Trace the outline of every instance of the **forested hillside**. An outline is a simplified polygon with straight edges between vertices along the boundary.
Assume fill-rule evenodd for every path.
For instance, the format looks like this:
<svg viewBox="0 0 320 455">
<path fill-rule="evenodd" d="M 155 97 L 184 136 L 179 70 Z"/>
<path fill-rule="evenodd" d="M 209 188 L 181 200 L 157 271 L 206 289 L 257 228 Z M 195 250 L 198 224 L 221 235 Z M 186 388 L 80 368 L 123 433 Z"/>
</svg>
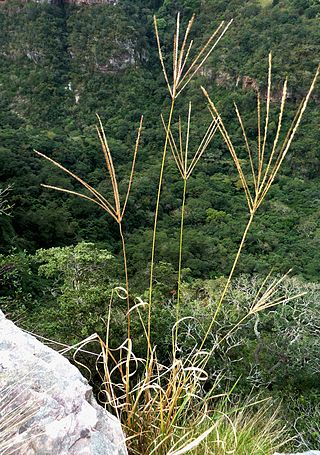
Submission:
<svg viewBox="0 0 320 455">
<path fill-rule="evenodd" d="M 206 379 L 190 397 L 204 398 L 203 408 L 229 412 L 212 404 L 210 392 L 236 391 L 235 408 L 239 409 L 237 398 L 249 397 L 283 399 L 280 413 L 282 421 L 287 421 L 300 449 L 319 448 L 319 407 L 320 155 L 320 83 L 315 86 L 299 128 L 269 192 L 252 219 L 243 190 L 244 185 L 219 130 L 191 174 L 184 199 L 184 183 L 169 149 L 165 162 L 154 263 L 150 260 L 155 210 L 165 133 L 160 115 L 168 119 L 170 100 L 159 58 L 153 18 L 156 14 L 166 69 L 172 67 L 173 39 L 178 11 L 181 16 L 181 30 L 185 30 L 193 13 L 197 16 L 189 37 L 195 42 L 190 61 L 222 20 L 232 25 L 174 105 L 171 130 L 175 131 L 187 128 L 188 104 L 193 103 L 189 144 L 193 154 L 212 119 L 201 85 L 206 89 L 219 110 L 239 156 L 238 165 L 250 171 L 249 148 L 259 155 L 262 141 L 271 144 L 278 133 L 278 121 L 285 78 L 289 82 L 280 136 L 281 142 L 305 96 L 320 62 L 320 5 L 318 0 L 127 0 L 78 4 L 62 1 L 45 2 L 0 0 L 0 304 L 6 314 L 28 330 L 66 344 L 73 344 L 97 332 L 103 340 L 107 331 L 113 348 L 121 345 L 119 371 L 130 366 L 131 347 L 121 350 L 132 339 L 135 354 L 158 373 L 167 367 L 170 379 L 162 373 L 171 400 L 171 373 L 177 372 L 179 391 L 183 374 L 169 362 L 190 360 L 196 349 L 207 350 Z M 84 198 L 42 187 L 42 183 L 75 192 L 84 191 L 80 183 L 35 152 L 41 152 L 83 179 L 112 201 L 114 186 L 97 133 L 98 115 L 101 119 L 112 154 L 120 196 L 119 206 L 125 203 L 140 117 L 144 116 L 140 145 L 123 224 Z M 265 126 L 257 121 L 257 92 L 261 93 L 261 113 L 264 120 L 270 99 L 270 118 L 267 136 L 261 140 Z M 80 353 L 80 361 L 92 370 L 95 388 L 101 385 L 92 357 Z M 266 452 L 245 448 L 238 455 L 271 455 L 278 447 L 272 443 Z M 148 430 L 156 426 L 152 415 L 150 425 L 143 414 L 138 423 L 144 422 L 151 447 L 158 439 Z M 122 232 L 126 243 L 130 288 L 124 278 Z M 127 384 L 145 373 L 140 364 L 134 374 L 115 380 Z M 233 103 L 238 105 L 248 134 L 245 139 Z M 272 52 L 272 89 L 268 91 L 268 55 Z M 185 397 L 179 396 L 175 404 L 178 422 Z M 141 441 L 130 453 L 148 453 Z M 242 238 L 241 260 L 232 268 Z M 249 217 L 253 222 L 246 236 L 242 237 Z M 191 427 L 188 406 L 182 410 Z M 270 154 L 282 156 L 279 145 Z M 190 403 L 191 416 L 200 408 Z M 256 186 L 254 171 L 248 184 Z M 264 415 L 257 428 L 264 428 Z M 171 447 L 166 433 L 163 442 Z M 130 290 L 124 298 L 124 285 Z M 129 361 L 122 361 L 125 351 Z M 184 230 L 180 225 L 184 213 Z"/>
<path fill-rule="evenodd" d="M 176 12 L 181 11 L 184 23 L 194 11 L 197 16 L 193 37 L 207 35 L 222 20 L 234 19 L 232 26 L 189 90 L 197 118 L 193 134 L 195 141 L 209 119 L 204 100 L 198 87 L 202 83 L 218 104 L 237 143 L 242 144 L 232 102 L 237 101 L 248 123 L 254 125 L 255 95 L 254 86 L 266 91 L 268 51 L 273 51 L 274 90 L 272 94 L 275 106 L 279 100 L 283 78 L 289 77 L 289 108 L 293 111 L 304 94 L 317 65 L 320 39 L 319 17 L 320 5 L 314 0 L 276 1 L 272 2 L 246 1 L 139 1 L 122 0 L 115 6 L 102 4 L 86 6 L 41 4 L 8 0 L 0 7 L 0 83 L 1 95 L 0 124 L 0 167 L 2 187 L 13 184 L 9 202 L 14 205 L 11 217 L 1 217 L 1 252 L 6 253 L 13 247 L 33 252 L 40 247 L 63 246 L 87 239 L 116 252 L 119 239 L 110 220 L 88 203 L 40 188 L 42 182 L 73 188 L 73 182 L 34 155 L 33 148 L 46 153 L 100 188 L 105 188 L 103 159 L 95 130 L 96 112 L 102 117 L 120 178 L 125 186 L 139 116 L 144 113 L 145 123 L 126 224 L 131 272 L 146 270 L 148 261 L 160 152 L 163 139 L 160 112 L 167 109 L 165 88 L 158 60 L 151 16 L 156 13 L 159 19 L 159 29 L 165 43 L 170 42 Z M 319 280 L 318 250 L 320 238 L 319 213 L 319 89 L 317 89 L 283 169 L 249 237 L 240 272 L 260 272 L 270 267 L 283 271 L 293 266 L 294 273 L 310 280 Z M 212 277 L 227 273 L 233 252 L 238 244 L 245 215 L 243 198 L 225 146 L 216 138 L 190 181 L 186 211 L 185 266 L 189 268 L 191 276 Z M 161 205 L 160 224 L 161 245 L 157 258 L 176 265 L 176 240 L 178 231 L 182 184 L 173 166 L 165 180 L 166 185 Z"/>
</svg>

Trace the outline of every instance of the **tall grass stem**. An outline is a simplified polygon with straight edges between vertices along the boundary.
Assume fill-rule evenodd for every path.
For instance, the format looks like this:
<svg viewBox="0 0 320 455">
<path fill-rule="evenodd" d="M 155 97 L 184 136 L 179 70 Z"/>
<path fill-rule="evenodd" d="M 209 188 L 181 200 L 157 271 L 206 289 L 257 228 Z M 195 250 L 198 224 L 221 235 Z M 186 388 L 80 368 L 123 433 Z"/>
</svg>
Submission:
<svg viewBox="0 0 320 455">
<path fill-rule="evenodd" d="M 228 290 L 234 273 L 241 254 L 243 248 L 245 243 L 246 238 L 254 218 L 255 212 L 251 212 L 238 249 L 230 272 L 228 278 L 218 302 L 218 304 L 205 335 L 201 343 L 199 350 L 201 351 L 211 331 L 220 310 L 225 297 Z"/>
<path fill-rule="evenodd" d="M 151 313 L 152 303 L 153 281 L 154 270 L 155 254 L 156 241 L 158 221 L 161 193 L 163 181 L 164 170 L 168 145 L 172 119 L 173 115 L 175 102 L 175 98 L 173 97 L 171 102 L 171 106 L 168 120 L 164 146 L 163 151 L 160 172 L 159 179 L 155 212 L 152 244 L 151 253 L 150 278 L 149 286 L 148 313 L 147 331 L 148 337 L 148 359 L 152 349 L 151 344 Z"/>
<path fill-rule="evenodd" d="M 184 178 L 183 194 L 181 210 L 180 236 L 179 241 L 179 254 L 178 277 L 178 283 L 177 296 L 176 313 L 175 336 L 175 341 L 174 339 L 175 347 L 174 352 L 176 352 L 177 342 L 178 336 L 178 332 L 180 313 L 180 309 L 181 287 L 181 277 L 182 265 L 183 243 L 184 217 L 185 213 L 185 206 L 187 186 L 187 178 Z"/>
</svg>

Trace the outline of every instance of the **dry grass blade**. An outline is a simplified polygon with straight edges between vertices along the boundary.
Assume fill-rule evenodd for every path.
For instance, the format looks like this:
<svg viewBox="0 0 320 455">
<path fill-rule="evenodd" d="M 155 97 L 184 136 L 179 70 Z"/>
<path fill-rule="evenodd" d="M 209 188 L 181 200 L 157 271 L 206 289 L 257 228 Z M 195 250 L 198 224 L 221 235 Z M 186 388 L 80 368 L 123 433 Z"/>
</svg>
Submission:
<svg viewBox="0 0 320 455">
<path fill-rule="evenodd" d="M 180 13 L 178 13 L 176 20 L 176 29 L 173 41 L 173 81 L 170 83 L 167 70 L 164 61 L 156 17 L 154 15 L 154 26 L 159 56 L 165 80 L 172 100 L 176 99 L 197 73 L 204 64 L 226 32 L 231 24 L 232 20 L 226 24 L 222 21 L 215 31 L 210 37 L 191 62 L 189 66 L 187 64 L 193 44 L 192 40 L 188 44 L 188 39 L 192 28 L 195 16 L 193 15 L 188 24 L 183 38 L 181 47 L 179 49 L 180 25 Z"/>
<path fill-rule="evenodd" d="M 205 431 L 199 436 L 197 438 L 193 439 L 186 445 L 180 449 L 172 451 L 170 450 L 167 455 L 182 455 L 189 452 L 197 447 L 201 444 L 201 442 L 205 440 L 215 428 L 216 428 L 217 424 L 215 424 Z"/>
</svg>

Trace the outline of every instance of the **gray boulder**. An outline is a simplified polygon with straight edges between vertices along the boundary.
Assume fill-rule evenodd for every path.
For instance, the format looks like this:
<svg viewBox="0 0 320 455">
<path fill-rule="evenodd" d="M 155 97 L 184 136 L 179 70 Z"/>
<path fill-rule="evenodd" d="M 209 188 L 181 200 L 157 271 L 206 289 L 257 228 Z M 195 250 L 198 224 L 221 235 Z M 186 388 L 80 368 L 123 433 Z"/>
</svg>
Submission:
<svg viewBox="0 0 320 455">
<path fill-rule="evenodd" d="M 122 429 L 119 421 L 97 404 L 87 381 L 67 359 L 32 336 L 25 333 L 3 315 L 0 310 L 0 455 L 127 455 Z"/>
</svg>

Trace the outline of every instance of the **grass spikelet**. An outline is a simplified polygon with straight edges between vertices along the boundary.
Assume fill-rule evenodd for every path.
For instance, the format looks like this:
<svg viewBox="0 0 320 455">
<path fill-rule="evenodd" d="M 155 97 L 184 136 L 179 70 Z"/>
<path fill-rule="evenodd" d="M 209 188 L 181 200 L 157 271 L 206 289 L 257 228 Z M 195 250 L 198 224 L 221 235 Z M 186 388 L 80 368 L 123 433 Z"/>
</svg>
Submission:
<svg viewBox="0 0 320 455">
<path fill-rule="evenodd" d="M 179 49 L 180 33 L 180 13 L 178 13 L 176 20 L 176 28 L 173 41 L 173 75 L 171 83 L 169 80 L 168 72 L 165 66 L 164 59 L 161 47 L 161 43 L 157 23 L 157 19 L 154 15 L 154 26 L 158 49 L 159 57 L 161 63 L 162 69 L 169 93 L 172 99 L 176 99 L 199 71 L 211 54 L 230 26 L 233 20 L 230 20 L 226 25 L 225 21 L 222 21 L 206 42 L 188 65 L 191 50 L 193 45 L 193 41 L 188 42 L 189 36 L 195 19 L 195 15 L 192 16 L 188 23 L 182 42 L 181 46 Z"/>
</svg>

